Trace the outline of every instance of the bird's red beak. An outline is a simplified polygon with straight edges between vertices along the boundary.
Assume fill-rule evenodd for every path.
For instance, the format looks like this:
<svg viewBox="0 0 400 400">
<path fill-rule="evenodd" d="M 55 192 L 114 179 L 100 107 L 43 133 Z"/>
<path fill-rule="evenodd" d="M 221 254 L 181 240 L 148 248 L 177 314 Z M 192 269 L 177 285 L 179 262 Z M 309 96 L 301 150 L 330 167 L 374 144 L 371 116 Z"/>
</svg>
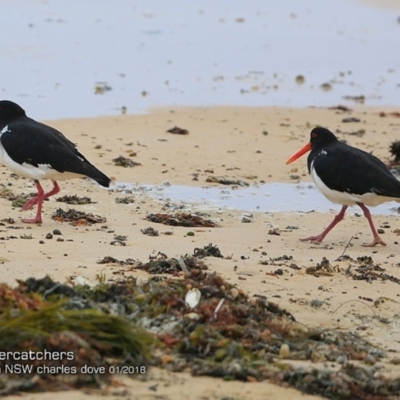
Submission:
<svg viewBox="0 0 400 400">
<path fill-rule="evenodd" d="M 286 163 L 287 164 L 289 164 L 293 162 L 309 151 L 311 150 L 311 143 L 309 142 L 289 159 Z"/>
</svg>

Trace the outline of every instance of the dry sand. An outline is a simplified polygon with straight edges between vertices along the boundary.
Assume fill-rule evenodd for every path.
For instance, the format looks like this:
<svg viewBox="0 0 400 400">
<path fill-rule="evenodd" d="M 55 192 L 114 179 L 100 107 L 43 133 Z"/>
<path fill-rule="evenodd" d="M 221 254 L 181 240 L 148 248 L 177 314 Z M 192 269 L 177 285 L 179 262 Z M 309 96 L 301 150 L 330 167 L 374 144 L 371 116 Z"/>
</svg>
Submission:
<svg viewBox="0 0 400 400">
<path fill-rule="evenodd" d="M 373 343 L 390 352 L 387 360 L 382 361 L 381 374 L 399 375 L 400 368 L 387 362 L 400 355 L 399 285 L 389 281 L 355 281 L 344 274 L 348 261 L 337 262 L 350 238 L 354 236 L 345 253 L 351 257 L 369 256 L 389 274 L 400 278 L 399 236 L 393 231 L 399 227 L 399 215 L 373 216 L 376 226 L 389 225 L 382 237 L 387 243 L 386 247 L 364 248 L 361 244 L 372 239 L 366 219 L 349 215 L 320 245 L 300 242 L 300 237 L 318 233 L 327 226 L 340 207 L 332 204 L 332 213 L 254 213 L 252 223 L 242 223 L 242 210 L 215 209 L 210 215 L 222 223 L 220 228 L 195 229 L 195 236 L 186 236 L 188 228 L 159 225 L 144 220 L 148 213 L 162 212 L 165 202 L 158 202 L 134 191 L 135 203 L 128 205 L 116 204 L 115 199 L 125 195 L 115 190 L 106 190 L 87 180 L 61 182 L 61 195 L 90 196 L 96 204 L 70 207 L 106 217 L 108 222 L 87 227 L 79 227 L 53 221 L 50 216 L 59 207 L 66 209 L 66 205 L 51 199 L 44 203 L 44 223 L 37 226 L 24 225 L 20 219 L 35 212 L 23 212 L 11 207 L 8 200 L 0 198 L 2 218 L 14 218 L 15 224 L 0 226 L 3 249 L 2 281 L 14 285 L 16 280 L 47 275 L 62 282 L 80 275 L 94 282 L 97 274 L 104 273 L 108 279 L 114 279 L 120 267 L 100 265 L 96 262 L 108 255 L 120 259 L 133 258 L 143 260 L 161 251 L 171 257 L 193 252 L 194 248 L 212 243 L 217 245 L 225 256 L 232 255 L 231 259 L 206 258 L 207 265 L 243 289 L 251 296 L 255 294 L 264 295 L 294 315 L 297 320 L 308 326 L 330 327 L 356 331 Z M 388 146 L 400 134 L 400 119 L 394 116 L 381 117 L 378 112 L 391 110 L 357 108 L 349 113 L 333 109 L 233 108 L 177 108 L 155 109 L 145 115 L 127 115 L 91 119 L 46 121 L 77 143 L 80 151 L 101 170 L 119 182 L 158 184 L 167 181 L 173 184 L 203 186 L 208 175 L 246 180 L 250 183 L 275 182 L 296 183 L 290 176 L 299 174 L 301 182 L 310 182 L 304 157 L 290 166 L 285 165 L 286 160 L 308 140 L 310 129 L 318 124 L 341 132 L 340 138 L 373 153 L 385 161 L 389 160 Z M 149 372 L 147 381 L 123 380 L 126 384 L 126 399 L 221 399 L 279 398 L 302 399 L 319 398 L 264 382 L 258 383 L 225 382 L 210 378 L 193 378 L 188 374 L 172 374 L 155 369 Z M 2 182 L 16 193 L 34 191 L 33 183 L 25 179 L 13 177 L 7 169 L 0 167 Z M 305 273 L 305 268 L 315 266 L 325 256 L 337 270 L 328 276 L 316 277 Z M 132 168 L 117 167 L 111 160 L 121 155 L 131 158 L 142 165 Z M 260 261 L 284 255 L 294 257 L 281 265 L 260 265 Z M 143 235 L 140 230 L 152 226 L 161 233 L 157 238 Z M 176 135 L 165 132 L 176 125 L 189 131 L 189 135 Z M 115 235 L 127 235 L 126 246 L 111 245 Z M 63 242 L 45 238 L 55 229 L 61 230 Z M 49 399 L 54 394 L 26 395 L 22 398 Z M 342 123 L 345 117 L 358 117 L 361 121 L 357 123 Z M 361 137 L 345 134 L 365 128 L 365 134 Z M 88 397 L 81 391 L 73 394 L 76 400 Z M 147 279 L 146 273 L 131 272 L 143 280 Z M 311 300 L 320 300 L 318 308 L 310 306 Z M 288 267 L 292 262 L 302 268 L 297 271 Z M 268 235 L 271 229 L 278 229 L 281 235 Z M 278 268 L 283 268 L 283 275 L 272 274 Z M 380 322 L 375 315 L 387 318 L 387 323 Z M 56 396 L 70 398 L 71 393 L 61 393 Z M 159 381 L 156 392 L 148 388 Z M 374 301 L 382 298 L 386 300 L 374 306 Z M 164 235 L 165 231 L 172 231 L 174 235 Z M 286 226 L 299 226 L 291 230 Z M 199 180 L 192 180 L 195 173 Z M 44 187 L 52 184 L 44 181 Z"/>
</svg>

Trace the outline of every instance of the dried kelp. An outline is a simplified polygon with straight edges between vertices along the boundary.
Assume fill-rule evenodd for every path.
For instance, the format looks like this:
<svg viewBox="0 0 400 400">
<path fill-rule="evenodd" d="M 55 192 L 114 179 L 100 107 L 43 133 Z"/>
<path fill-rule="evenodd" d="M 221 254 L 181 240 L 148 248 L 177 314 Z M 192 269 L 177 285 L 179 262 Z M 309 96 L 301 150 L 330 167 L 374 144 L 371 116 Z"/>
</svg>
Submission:
<svg viewBox="0 0 400 400">
<path fill-rule="evenodd" d="M 92 201 L 91 198 L 86 196 L 80 197 L 76 195 L 67 195 L 60 197 L 56 198 L 56 201 L 61 202 L 63 202 L 67 204 L 74 205 L 94 204 L 95 202 Z"/>
<path fill-rule="evenodd" d="M 128 265 L 136 265 L 140 263 L 140 262 L 130 258 L 128 258 L 125 260 L 119 260 L 111 256 L 106 256 L 101 260 L 100 260 L 96 263 L 101 264 L 109 264 Z"/>
<path fill-rule="evenodd" d="M 249 184 L 245 181 L 237 179 L 232 179 L 224 177 L 211 176 L 206 179 L 206 182 L 215 183 L 219 183 L 225 185 L 245 186 L 249 186 Z"/>
<path fill-rule="evenodd" d="M 158 213 L 156 214 L 150 214 L 145 218 L 152 222 L 175 226 L 194 227 L 218 227 L 217 223 L 216 223 L 211 220 L 206 219 L 199 215 L 194 214 L 182 213 L 168 214 Z"/>
<path fill-rule="evenodd" d="M 213 245 L 210 243 L 209 245 L 205 246 L 202 248 L 195 248 L 193 254 L 193 256 L 199 258 L 212 257 L 216 257 L 223 258 L 223 256 L 220 251 L 218 247 L 219 246 Z"/>
<path fill-rule="evenodd" d="M 113 159 L 114 165 L 123 167 L 128 168 L 126 167 L 131 167 L 140 166 L 141 164 L 132 160 L 132 159 L 123 156 L 119 156 L 119 157 Z"/>
<path fill-rule="evenodd" d="M 75 226 L 87 225 L 91 225 L 95 223 L 102 223 L 106 222 L 106 218 L 91 213 L 87 213 L 82 211 L 78 211 L 73 209 L 69 209 L 65 211 L 59 207 L 52 216 L 51 218 L 56 221 L 61 222 L 68 222 Z"/>
<path fill-rule="evenodd" d="M 389 150 L 392 156 L 394 156 L 393 164 L 394 163 L 399 163 L 400 161 L 400 141 L 398 140 L 396 140 L 390 144 L 390 148 Z"/>
<path fill-rule="evenodd" d="M 358 257 L 356 265 L 350 264 L 346 271 L 346 275 L 351 276 L 355 280 L 364 280 L 370 282 L 377 280 L 387 281 L 386 280 L 399 284 L 400 284 L 400 278 L 392 275 L 387 274 L 385 269 L 379 265 L 374 263 L 371 257 Z"/>
<path fill-rule="evenodd" d="M 186 129 L 181 128 L 177 126 L 176 126 L 172 128 L 167 130 L 166 132 L 176 134 L 182 135 L 186 135 L 189 134 L 189 131 Z"/>
<path fill-rule="evenodd" d="M 155 257 L 151 257 L 149 261 L 145 263 L 140 263 L 135 266 L 135 268 L 144 270 L 151 274 L 171 274 L 176 276 L 182 273 L 186 274 L 194 270 L 205 270 L 209 268 L 198 257 L 186 255 L 178 258 L 169 258 L 164 254 L 159 252 Z"/>
<path fill-rule="evenodd" d="M 147 227 L 149 228 L 141 229 L 141 231 L 144 235 L 153 236 L 159 236 L 159 234 L 157 230 L 152 227 Z"/>
</svg>

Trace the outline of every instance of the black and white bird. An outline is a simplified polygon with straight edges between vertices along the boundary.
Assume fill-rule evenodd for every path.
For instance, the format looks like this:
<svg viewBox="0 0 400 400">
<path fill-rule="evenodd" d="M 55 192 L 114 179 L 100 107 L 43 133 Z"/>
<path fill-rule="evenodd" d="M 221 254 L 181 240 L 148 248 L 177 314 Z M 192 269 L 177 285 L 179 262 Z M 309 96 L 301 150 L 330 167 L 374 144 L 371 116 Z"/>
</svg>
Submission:
<svg viewBox="0 0 400 400">
<path fill-rule="evenodd" d="M 342 204 L 342 209 L 327 228 L 319 235 L 307 237 L 300 240 L 320 243 L 331 230 L 343 219 L 348 206 L 358 205 L 362 210 L 369 223 L 373 236 L 373 242 L 362 246 L 387 245 L 378 234 L 367 206 L 373 206 L 392 201 L 400 201 L 400 183 L 392 174 L 383 162 L 373 155 L 339 141 L 334 134 L 325 128 L 317 127 L 311 131 L 309 142 L 288 160 L 288 165 L 309 151 L 311 151 L 307 160 L 309 172 L 316 186 L 328 199 L 334 203 Z"/>
<path fill-rule="evenodd" d="M 25 112 L 18 104 L 4 99 L 0 104 L 0 161 L 13 172 L 23 177 L 33 179 L 37 189 L 37 196 L 32 198 L 25 203 L 21 210 L 28 210 L 37 205 L 37 212 L 35 218 L 22 220 L 26 223 L 41 223 L 43 200 L 58 193 L 60 189 L 57 180 L 88 177 L 93 179 L 104 187 L 109 187 L 110 179 L 95 167 L 77 150 L 76 145 L 67 139 L 62 133 L 51 127 L 27 117 Z M 40 179 L 51 179 L 54 187 L 49 192 L 45 193 L 40 183 Z"/>
</svg>

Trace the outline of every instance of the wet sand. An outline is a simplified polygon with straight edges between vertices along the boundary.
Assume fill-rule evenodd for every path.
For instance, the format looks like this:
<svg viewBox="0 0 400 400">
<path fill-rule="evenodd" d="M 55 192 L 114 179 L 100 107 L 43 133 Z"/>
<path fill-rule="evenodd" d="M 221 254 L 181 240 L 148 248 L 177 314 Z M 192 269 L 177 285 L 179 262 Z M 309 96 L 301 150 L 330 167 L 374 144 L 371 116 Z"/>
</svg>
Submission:
<svg viewBox="0 0 400 400">
<path fill-rule="evenodd" d="M 332 204 L 332 213 L 289 213 L 253 212 L 250 224 L 242 222 L 244 212 L 240 210 L 211 209 L 204 203 L 205 211 L 221 225 L 217 228 L 189 228 L 160 225 L 144 220 L 149 213 L 170 212 L 174 207 L 173 202 L 152 200 L 143 192 L 124 193 L 115 187 L 107 190 L 88 180 L 61 182 L 61 195 L 89 196 L 96 204 L 69 206 L 51 199 L 44 204 L 43 224 L 34 226 L 23 224 L 21 218 L 33 215 L 34 211 L 21 212 L 5 198 L 0 198 L 2 218 L 13 218 L 15 223 L 4 222 L 1 227 L 2 257 L 2 281 L 14 285 L 17 279 L 40 278 L 47 274 L 57 281 L 65 282 L 81 276 L 95 283 L 97 275 L 102 273 L 110 280 L 116 279 L 119 267 L 96 263 L 104 257 L 111 256 L 120 259 L 132 258 L 144 261 L 161 251 L 171 257 L 193 252 L 194 248 L 212 243 L 218 246 L 225 259 L 209 257 L 205 260 L 211 271 L 216 271 L 251 295 L 263 295 L 294 315 L 297 320 L 307 326 L 316 326 L 355 331 L 379 347 L 390 351 L 387 358 L 379 362 L 380 373 L 390 376 L 400 375 L 399 366 L 390 363 L 400 352 L 399 287 L 396 282 L 377 280 L 369 282 L 354 280 L 345 273 L 351 261 L 334 261 L 344 253 L 352 258 L 371 256 L 374 263 L 385 269 L 387 274 L 400 278 L 399 229 L 400 216 L 395 212 L 389 216 L 373 215 L 376 226 L 384 230 L 382 237 L 387 243 L 386 247 L 364 248 L 361 243 L 371 241 L 371 233 L 364 217 L 350 214 L 327 237 L 321 245 L 300 242 L 298 238 L 322 232 L 341 206 Z M 274 108 L 219 107 L 215 108 L 175 108 L 153 109 L 147 114 L 87 119 L 44 121 L 63 132 L 91 162 L 118 182 L 160 184 L 167 181 L 172 185 L 219 186 L 205 182 L 208 177 L 215 176 L 244 180 L 250 184 L 268 182 L 310 182 L 305 157 L 286 167 L 285 161 L 308 140 L 310 130 L 317 125 L 327 126 L 350 144 L 371 152 L 386 162 L 391 158 L 388 149 L 391 142 L 399 138 L 400 118 L 389 114 L 391 109 L 355 108 L 351 111 L 321 108 L 290 109 Z M 174 374 L 154 369 L 149 372 L 147 381 L 123 379 L 127 398 L 199 399 L 208 396 L 211 400 L 226 397 L 237 399 L 257 398 L 268 393 L 269 398 L 313 399 L 319 396 L 306 396 L 292 389 L 282 388 L 267 382 L 257 383 L 226 382 L 210 378 L 193 378 L 187 373 Z M 52 220 L 51 215 L 60 207 L 64 209 L 73 208 L 105 217 L 105 223 L 77 227 Z M 28 180 L 12 176 L 6 168 L 0 167 L 3 184 L 16 193 L 34 192 L 34 184 Z M 316 266 L 324 257 L 330 261 L 332 272 L 318 277 L 306 273 L 306 268 Z M 132 168 L 116 167 L 112 159 L 122 155 L 142 164 Z M 176 125 L 189 131 L 189 135 L 178 135 L 165 132 Z M 153 237 L 142 234 L 141 229 L 149 227 L 157 229 L 161 235 Z M 125 246 L 112 245 L 115 235 L 126 235 Z M 47 399 L 54 394 L 25 394 L 22 398 Z M 134 204 L 119 204 L 115 199 L 133 195 Z M 290 259 L 265 265 L 259 263 L 285 255 Z M 149 277 L 142 271 L 134 271 L 134 276 L 145 281 Z M 83 391 L 73 394 L 76 399 L 89 398 Z M 57 228 L 63 235 L 45 238 Z M 358 118 L 360 122 L 341 122 L 348 117 Z M 70 397 L 72 393 L 58 393 L 57 398 Z M 156 392 L 148 388 L 159 381 Z M 192 210 L 192 204 L 186 204 L 185 212 Z M 363 136 L 351 134 L 365 129 Z M 186 236 L 189 230 L 194 231 L 194 236 Z M 276 269 L 282 269 L 282 275 L 275 274 Z M 385 117 L 378 115 L 382 110 L 387 113 Z M 110 399 L 115 388 L 109 388 Z M 50 187 L 51 182 L 44 182 L 43 186 Z M 299 269 L 289 268 L 294 263 Z"/>
</svg>

